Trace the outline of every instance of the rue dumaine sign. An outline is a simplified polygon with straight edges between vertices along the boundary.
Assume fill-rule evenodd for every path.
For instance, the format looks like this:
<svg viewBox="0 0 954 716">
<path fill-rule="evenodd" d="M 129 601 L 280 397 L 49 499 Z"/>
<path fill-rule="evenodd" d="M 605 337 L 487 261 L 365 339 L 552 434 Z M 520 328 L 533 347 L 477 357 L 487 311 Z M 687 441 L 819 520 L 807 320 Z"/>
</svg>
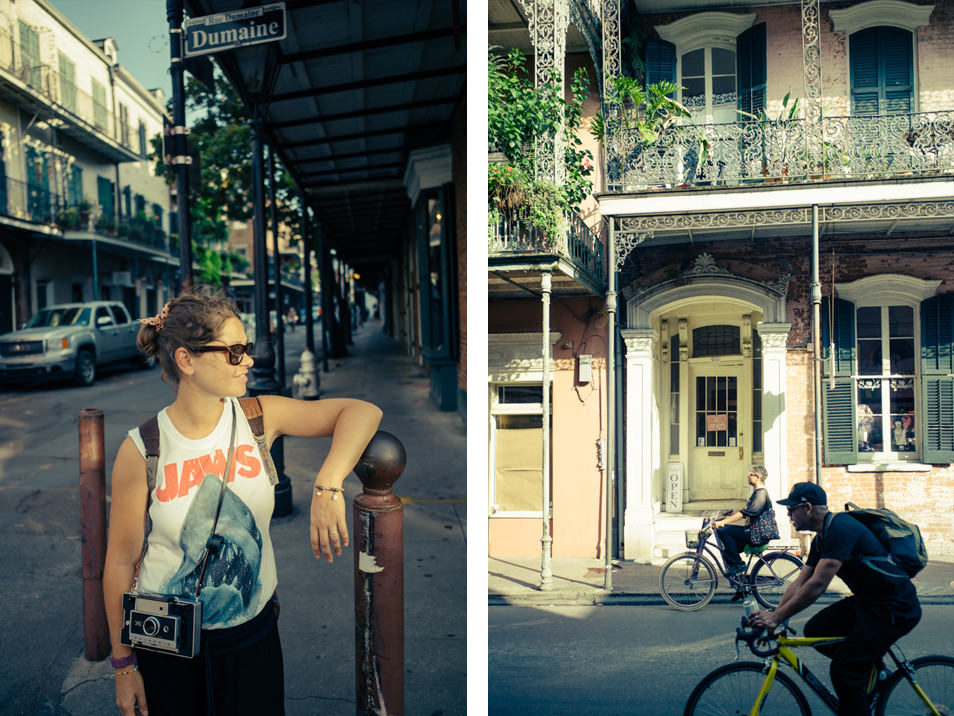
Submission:
<svg viewBox="0 0 954 716">
<path fill-rule="evenodd" d="M 280 40 L 286 37 L 285 2 L 280 2 L 267 5 L 188 19 L 183 24 L 183 44 L 184 56 L 188 57 L 218 52 L 243 46 Z"/>
</svg>

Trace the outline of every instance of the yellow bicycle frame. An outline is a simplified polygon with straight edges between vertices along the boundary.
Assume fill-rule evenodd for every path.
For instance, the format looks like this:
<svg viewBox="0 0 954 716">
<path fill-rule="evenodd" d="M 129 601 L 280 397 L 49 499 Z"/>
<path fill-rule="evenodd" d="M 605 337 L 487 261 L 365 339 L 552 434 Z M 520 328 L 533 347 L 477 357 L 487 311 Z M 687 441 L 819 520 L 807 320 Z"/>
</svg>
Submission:
<svg viewBox="0 0 954 716">
<path fill-rule="evenodd" d="M 755 701 L 749 712 L 749 716 L 760 716 L 762 707 L 774 682 L 781 660 L 785 661 L 831 707 L 823 692 L 818 690 L 813 681 L 826 692 L 827 691 L 810 672 L 806 670 L 792 650 L 794 648 L 832 644 L 844 641 L 845 637 L 791 637 L 784 635 L 778 635 L 778 650 L 771 658 L 766 675 Z M 942 716 L 916 681 L 909 679 L 914 691 L 935 716 Z M 877 683 L 877 669 L 873 667 L 866 692 L 871 694 Z"/>
</svg>

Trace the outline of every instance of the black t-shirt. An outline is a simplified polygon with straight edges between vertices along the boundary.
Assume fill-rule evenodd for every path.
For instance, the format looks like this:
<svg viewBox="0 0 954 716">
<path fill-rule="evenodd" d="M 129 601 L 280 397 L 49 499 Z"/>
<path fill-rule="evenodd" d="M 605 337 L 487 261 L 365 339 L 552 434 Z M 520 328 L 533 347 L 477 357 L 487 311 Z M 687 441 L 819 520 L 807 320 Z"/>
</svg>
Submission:
<svg viewBox="0 0 954 716">
<path fill-rule="evenodd" d="M 825 529 L 812 540 L 810 553 L 806 564 L 814 568 L 822 558 L 838 559 L 842 564 L 837 573 L 856 597 L 867 602 L 891 605 L 898 607 L 918 605 L 916 591 L 911 581 L 901 569 L 892 563 L 885 561 L 874 561 L 877 569 L 863 562 L 862 557 L 883 557 L 889 553 L 871 530 L 854 518 L 844 513 L 838 513 L 827 519 Z"/>
<path fill-rule="evenodd" d="M 771 506 L 771 502 L 769 498 L 767 490 L 763 487 L 755 490 L 750 497 L 746 505 L 741 511 L 748 519 L 749 523 Z"/>
</svg>

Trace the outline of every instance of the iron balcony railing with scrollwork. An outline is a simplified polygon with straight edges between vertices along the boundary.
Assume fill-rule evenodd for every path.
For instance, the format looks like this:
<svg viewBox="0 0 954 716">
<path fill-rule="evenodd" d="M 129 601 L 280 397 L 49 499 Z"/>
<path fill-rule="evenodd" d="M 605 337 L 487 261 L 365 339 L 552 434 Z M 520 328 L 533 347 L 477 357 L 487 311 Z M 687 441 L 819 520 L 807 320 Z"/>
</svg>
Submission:
<svg viewBox="0 0 954 716">
<path fill-rule="evenodd" d="M 597 285 L 606 287 L 606 260 L 604 247 L 598 236 L 588 227 L 574 210 L 563 216 L 563 222 L 556 236 L 547 235 L 533 225 L 527 213 L 522 207 L 510 210 L 500 210 L 496 222 L 491 224 L 491 234 L 489 244 L 489 257 L 494 258 L 510 258 L 552 256 L 565 259 L 577 269 L 584 273 Z"/>
<path fill-rule="evenodd" d="M 671 127 L 653 144 L 647 147 L 636 129 L 618 129 L 609 134 L 606 141 L 607 190 L 622 193 L 661 189 L 728 186 L 795 181 L 839 181 L 851 179 L 879 180 L 907 175 L 954 175 L 954 110 L 905 114 L 834 117 L 823 117 L 817 124 L 804 119 L 753 121 L 702 125 L 688 124 Z"/>
</svg>

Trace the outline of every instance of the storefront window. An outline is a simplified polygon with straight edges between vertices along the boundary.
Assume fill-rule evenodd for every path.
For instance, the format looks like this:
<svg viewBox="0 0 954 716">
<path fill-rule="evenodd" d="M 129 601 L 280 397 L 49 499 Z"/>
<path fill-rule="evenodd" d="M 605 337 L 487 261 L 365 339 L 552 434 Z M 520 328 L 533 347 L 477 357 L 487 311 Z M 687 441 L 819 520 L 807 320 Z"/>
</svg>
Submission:
<svg viewBox="0 0 954 716">
<path fill-rule="evenodd" d="M 543 425 L 542 386 L 530 384 L 497 385 L 493 393 L 491 423 L 491 468 L 493 489 L 491 514 L 497 516 L 538 516 L 542 514 L 543 476 Z"/>
</svg>

